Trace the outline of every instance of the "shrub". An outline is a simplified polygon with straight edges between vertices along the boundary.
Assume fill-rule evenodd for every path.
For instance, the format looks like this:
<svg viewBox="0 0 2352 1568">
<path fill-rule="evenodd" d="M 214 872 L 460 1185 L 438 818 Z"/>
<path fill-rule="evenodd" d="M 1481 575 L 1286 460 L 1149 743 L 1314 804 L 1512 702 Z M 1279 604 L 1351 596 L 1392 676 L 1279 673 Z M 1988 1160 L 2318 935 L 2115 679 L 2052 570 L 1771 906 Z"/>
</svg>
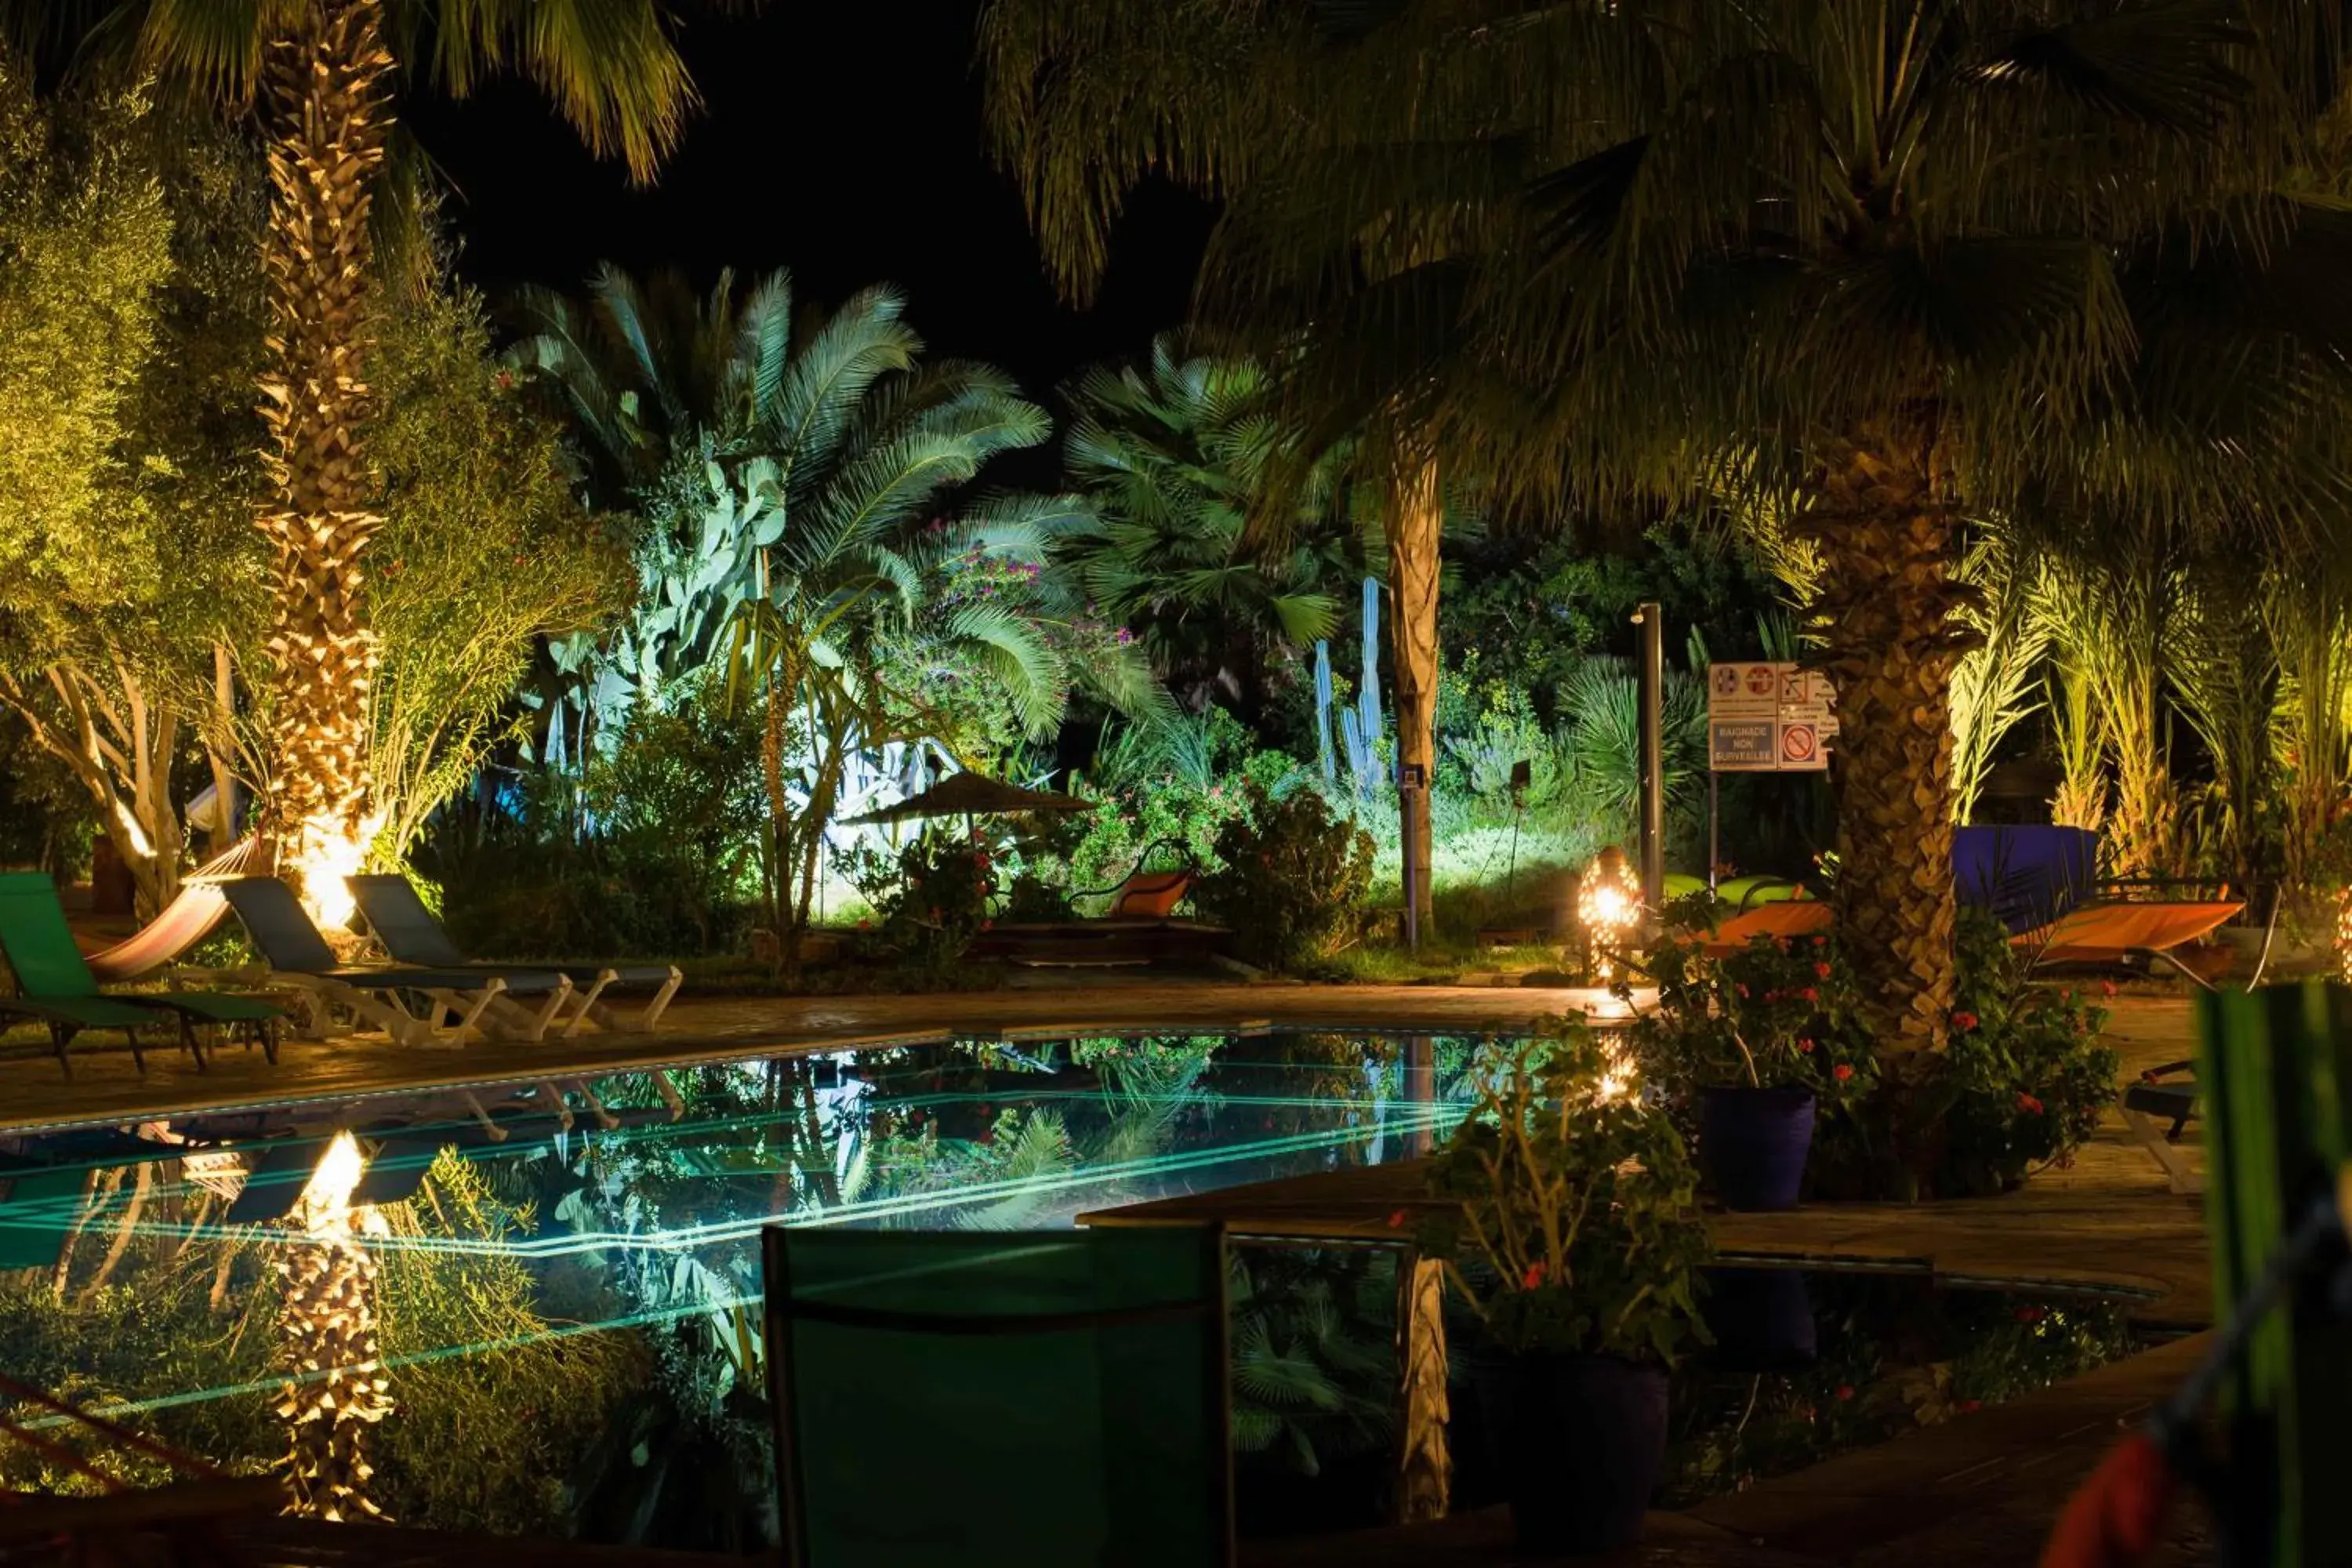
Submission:
<svg viewBox="0 0 2352 1568">
<path fill-rule="evenodd" d="M 1241 956 L 1271 968 L 1289 971 L 1328 957 L 1362 932 L 1374 852 L 1370 836 L 1333 812 L 1324 795 L 1311 787 L 1298 787 L 1279 797 L 1254 779 L 1244 784 L 1244 814 L 1229 820 L 1217 835 L 1214 848 L 1220 867 L 1207 875 L 1194 895 L 1196 904 L 1232 929 Z"/>
<path fill-rule="evenodd" d="M 1958 987 L 1947 1053 L 1899 1074 L 1882 1058 L 1858 1009 L 1850 971 L 1833 938 L 1758 942 L 1721 960 L 1706 959 L 1686 919 L 1649 956 L 1661 984 L 1659 1009 L 1633 1031 L 1643 1079 L 1682 1105 L 1696 1089 L 1747 1080 L 1740 1043 L 1756 1059 L 1759 1082 L 1805 1083 L 1822 1095 L 1809 1178 L 1818 1196 L 1970 1195 L 2012 1189 L 2038 1164 L 2071 1159 L 2115 1096 L 2119 1059 L 2098 1037 L 2105 1015 L 2075 994 L 2032 984 L 1999 922 L 1980 909 L 1961 910 L 1957 939 Z M 1920 1147 L 1899 1147 L 1898 1125 L 1929 1130 Z"/>
<path fill-rule="evenodd" d="M 907 845 L 895 859 L 868 850 L 851 858 L 850 877 L 875 913 L 883 941 L 913 968 L 934 974 L 951 969 L 974 937 L 990 923 L 989 904 L 997 888 L 994 859 L 985 844 L 944 833 L 924 835 Z"/>
<path fill-rule="evenodd" d="M 1449 1279 L 1477 1311 L 1497 1347 L 1508 1352 L 1598 1353 L 1674 1364 L 1688 1343 L 1704 1337 L 1695 1301 L 1696 1273 L 1710 1250 L 1685 1146 L 1668 1119 L 1633 1095 L 1610 1092 L 1612 1066 L 1590 1029 L 1580 1021 L 1551 1020 L 1481 1078 L 1477 1104 L 1430 1164 L 1426 1191 L 1447 1206 L 1423 1228 L 1423 1246 L 1445 1262 Z"/>
<path fill-rule="evenodd" d="M 1668 912 L 1685 934 L 1655 944 L 1646 960 L 1660 994 L 1658 1005 L 1631 1030 L 1632 1049 L 1650 1080 L 1695 1089 L 1730 1087 L 1801 1088 L 1811 1090 L 1822 1107 L 1843 1107 L 1861 1101 L 1874 1083 L 1874 1062 L 1858 1016 L 1849 972 L 1826 937 L 1789 944 L 1759 942 L 1720 960 L 1708 960 L 1692 926 L 1711 913 L 1712 897 L 1699 893 L 1709 911 L 1685 904 Z"/>
</svg>

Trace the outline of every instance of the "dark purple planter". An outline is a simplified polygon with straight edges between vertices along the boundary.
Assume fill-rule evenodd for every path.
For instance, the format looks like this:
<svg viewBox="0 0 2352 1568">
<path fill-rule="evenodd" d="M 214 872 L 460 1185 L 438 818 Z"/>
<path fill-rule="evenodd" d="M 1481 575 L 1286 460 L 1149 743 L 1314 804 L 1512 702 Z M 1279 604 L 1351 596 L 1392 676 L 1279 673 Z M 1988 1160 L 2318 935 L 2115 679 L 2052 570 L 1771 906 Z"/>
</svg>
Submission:
<svg viewBox="0 0 2352 1568">
<path fill-rule="evenodd" d="M 1519 1550 L 1529 1554 L 1588 1555 L 1612 1552 L 1637 1541 L 1663 1467 L 1667 1436 L 1668 1379 L 1664 1368 L 1604 1356 L 1545 1354 L 1474 1361 L 1473 1371 L 1486 1443 L 1507 1487 Z"/>
<path fill-rule="evenodd" d="M 1724 1206 L 1736 1210 L 1781 1210 L 1796 1208 L 1813 1130 L 1816 1100 L 1810 1089 L 1792 1088 L 1715 1088 L 1700 1089 L 1697 1162 Z"/>
<path fill-rule="evenodd" d="M 1795 1269 L 1714 1268 L 1706 1270 L 1703 1311 L 1714 1345 L 1708 1361 L 1727 1371 L 1777 1373 L 1813 1363 L 1818 1356 L 1818 1331 L 1803 1273 Z"/>
</svg>

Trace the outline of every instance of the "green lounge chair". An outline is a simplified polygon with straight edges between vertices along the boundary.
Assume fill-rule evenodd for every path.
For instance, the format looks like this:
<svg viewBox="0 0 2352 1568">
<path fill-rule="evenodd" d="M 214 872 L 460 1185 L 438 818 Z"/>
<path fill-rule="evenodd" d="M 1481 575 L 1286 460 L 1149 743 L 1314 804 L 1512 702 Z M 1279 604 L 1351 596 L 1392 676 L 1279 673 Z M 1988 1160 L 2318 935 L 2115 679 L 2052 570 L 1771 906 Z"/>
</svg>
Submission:
<svg viewBox="0 0 2352 1568">
<path fill-rule="evenodd" d="M 445 1011 L 454 1021 L 447 1038 L 461 1038 L 468 1029 L 537 1040 L 571 994 L 570 980 L 561 974 L 541 970 L 465 971 L 384 966 L 343 966 L 289 887 L 276 879 L 255 877 L 225 881 L 221 889 L 269 966 L 271 984 L 307 991 L 326 1009 L 340 1006 L 403 1044 L 421 1044 L 437 1036 Z M 509 1000 L 519 995 L 546 998 L 536 1013 Z M 410 999 L 422 996 L 430 1005 L 415 1009 Z"/>
<path fill-rule="evenodd" d="M 239 1027 L 260 1041 L 272 1063 L 276 1060 L 275 1025 L 285 1010 L 261 998 L 206 992 L 148 993 L 131 998 L 104 995 L 74 942 L 53 883 L 45 873 L 0 873 L 0 947 L 16 976 L 19 995 L 0 1003 L 0 1008 L 47 1022 L 60 1065 L 70 1075 L 68 1049 L 74 1035 L 86 1028 L 123 1029 L 137 1066 L 145 1070 L 136 1031 L 153 1025 L 176 1026 L 182 1042 L 202 1070 L 206 1063 L 195 1031 L 199 1024 Z"/>
<path fill-rule="evenodd" d="M 496 974 L 510 967 L 471 961 L 458 949 L 404 876 L 383 874 L 350 876 L 345 879 L 362 917 L 394 962 L 446 971 Z M 561 1031 L 568 1038 L 591 1016 L 604 1028 L 625 1032 L 650 1032 L 682 984 L 682 971 L 670 964 L 559 964 L 541 965 L 566 976 L 573 986 L 576 1005 Z M 619 1014 L 601 999 L 609 987 L 650 987 L 656 991 L 649 1003 L 634 1016 Z"/>
<path fill-rule="evenodd" d="M 936 1563 L 965 1568 L 1026 1568 L 1033 1564 L 1118 1564 L 1124 1568 L 1220 1568 L 1234 1562 L 1224 1237 L 1218 1227 L 1117 1227 L 1045 1232 L 959 1233 L 772 1226 L 764 1232 L 766 1336 L 787 1565 L 793 1568 Z"/>
</svg>

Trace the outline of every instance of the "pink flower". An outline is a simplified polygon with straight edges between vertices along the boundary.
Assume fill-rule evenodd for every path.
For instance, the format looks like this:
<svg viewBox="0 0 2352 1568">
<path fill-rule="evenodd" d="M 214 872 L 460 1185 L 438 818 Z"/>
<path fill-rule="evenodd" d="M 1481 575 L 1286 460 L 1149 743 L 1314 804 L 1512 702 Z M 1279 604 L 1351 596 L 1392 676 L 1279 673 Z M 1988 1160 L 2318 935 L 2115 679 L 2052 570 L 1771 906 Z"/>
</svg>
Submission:
<svg viewBox="0 0 2352 1568">
<path fill-rule="evenodd" d="M 1953 1026 L 1964 1032 L 1975 1030 L 1979 1026 L 1980 1021 L 1976 1014 L 1963 1010 L 1955 1012 L 1950 1018 Z"/>
<path fill-rule="evenodd" d="M 1737 984 L 1736 989 L 1739 997 L 1746 1000 L 1750 994 L 1748 986 L 1744 983 Z"/>
<path fill-rule="evenodd" d="M 2117 994 L 2117 987 L 2113 980 L 2101 980 L 2101 993 L 2104 997 L 2112 998 Z"/>
<path fill-rule="evenodd" d="M 1832 1076 L 1838 1082 L 1844 1082 L 1852 1078 L 1854 1069 L 1848 1064 L 1839 1062 L 1832 1069 Z"/>
<path fill-rule="evenodd" d="M 2043 1113 L 2045 1108 L 2042 1102 L 2032 1094 L 2021 1092 L 2017 1098 L 2017 1104 L 2020 1110 L 2028 1114 L 2038 1115 Z"/>
</svg>

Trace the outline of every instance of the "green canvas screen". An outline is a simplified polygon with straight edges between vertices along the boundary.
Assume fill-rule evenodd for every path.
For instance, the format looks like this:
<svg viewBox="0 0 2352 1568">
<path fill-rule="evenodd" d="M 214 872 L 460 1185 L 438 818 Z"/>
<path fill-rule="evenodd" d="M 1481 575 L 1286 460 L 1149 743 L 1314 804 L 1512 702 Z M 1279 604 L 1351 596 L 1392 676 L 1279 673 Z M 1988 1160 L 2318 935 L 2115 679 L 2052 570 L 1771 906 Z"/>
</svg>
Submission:
<svg viewBox="0 0 2352 1568">
<path fill-rule="evenodd" d="M 954 1563 L 959 1568 L 1202 1568 L 1232 1560 L 1223 1238 L 1219 1232 L 1193 1228 L 939 1234 L 774 1226 L 765 1233 L 766 1306 L 788 1560 L 809 1568 L 877 1568 L 880 1564 Z"/>
</svg>

